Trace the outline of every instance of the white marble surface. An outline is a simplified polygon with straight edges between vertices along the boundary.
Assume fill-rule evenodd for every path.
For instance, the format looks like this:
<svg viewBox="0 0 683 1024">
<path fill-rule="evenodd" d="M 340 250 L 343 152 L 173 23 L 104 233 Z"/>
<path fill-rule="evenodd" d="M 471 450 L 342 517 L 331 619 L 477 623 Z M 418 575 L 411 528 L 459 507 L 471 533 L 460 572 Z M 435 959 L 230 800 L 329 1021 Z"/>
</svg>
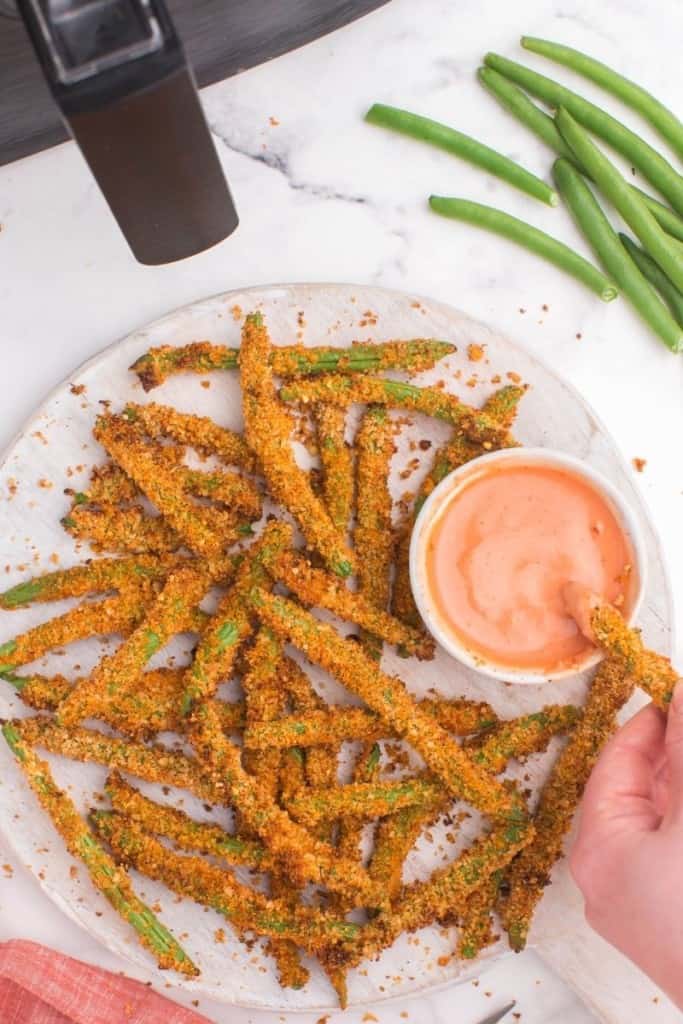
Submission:
<svg viewBox="0 0 683 1024">
<path fill-rule="evenodd" d="M 142 268 L 133 262 L 78 154 L 70 144 L 0 170 L 0 337 L 5 371 L 0 442 L 6 444 L 41 397 L 81 361 L 136 326 L 182 303 L 232 287 L 277 281 L 353 280 L 419 291 L 451 303 L 506 332 L 577 385 L 610 428 L 626 456 L 648 459 L 639 482 L 662 538 L 679 606 L 683 590 L 683 546 L 678 533 L 683 501 L 683 365 L 654 340 L 623 301 L 606 306 L 568 279 L 505 243 L 431 215 L 424 206 L 429 192 L 457 194 L 499 205 L 587 252 L 564 210 L 551 210 L 450 157 L 362 124 L 361 115 L 373 100 L 392 102 L 446 120 L 492 144 L 543 176 L 549 173 L 550 155 L 482 91 L 473 77 L 480 56 L 489 48 L 517 57 L 520 32 L 556 38 L 584 49 L 631 74 L 675 108 L 683 108 L 683 83 L 678 75 L 683 9 L 677 0 L 614 0 L 598 5 L 587 0 L 459 0 L 394 0 L 382 10 L 305 49 L 206 90 L 203 96 L 242 218 L 240 232 L 219 247 L 188 262 L 162 268 Z M 480 983 L 372 1011 L 383 1024 L 406 1021 L 471 1024 L 515 996 L 523 1024 L 583 1024 L 593 1018 L 548 974 L 533 953 L 499 963 Z M 0 873 L 0 939 L 26 935 L 115 970 L 125 966 L 84 938 L 17 868 L 10 880 Z M 278 1018 L 204 1005 L 199 1007 L 217 1024 L 261 1024 Z M 585 82 L 579 88 L 657 142 L 639 120 Z M 671 1024 L 678 1016 L 653 991 L 653 1019 Z M 525 54 L 528 62 L 571 83 L 572 76 Z M 354 1024 L 363 1014 L 346 1016 Z"/>
</svg>

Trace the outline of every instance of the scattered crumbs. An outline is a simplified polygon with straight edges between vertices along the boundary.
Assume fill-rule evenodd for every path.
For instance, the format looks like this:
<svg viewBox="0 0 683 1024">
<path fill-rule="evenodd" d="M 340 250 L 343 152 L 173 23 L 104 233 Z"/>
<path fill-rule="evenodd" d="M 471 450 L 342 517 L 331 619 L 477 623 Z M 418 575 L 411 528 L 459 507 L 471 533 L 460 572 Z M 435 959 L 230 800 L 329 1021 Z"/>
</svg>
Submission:
<svg viewBox="0 0 683 1024">
<path fill-rule="evenodd" d="M 2 865 L 2 869 L 6 878 L 13 878 L 13 869 L 11 865 L 7 863 Z"/>
<path fill-rule="evenodd" d="M 475 374 L 466 381 L 466 387 L 471 388 L 477 387 L 478 379 Z"/>
<path fill-rule="evenodd" d="M 54 552 L 49 556 L 49 560 L 53 565 L 58 565 L 60 560 L 59 555 L 55 552 Z"/>
<path fill-rule="evenodd" d="M 40 430 L 33 432 L 31 436 L 36 438 L 41 441 L 42 444 L 46 446 L 49 444 L 45 436 Z"/>
<path fill-rule="evenodd" d="M 658 1004 L 660 1001 L 660 997 L 658 996 L 654 996 L 652 1000 L 652 1001 L 654 1004 Z"/>
<path fill-rule="evenodd" d="M 526 313 L 526 309 L 522 307 L 519 308 L 519 312 L 520 314 L 524 314 Z"/>
<path fill-rule="evenodd" d="M 462 375 L 462 371 L 461 369 L 457 369 L 454 373 L 453 375 L 454 379 L 458 380 L 460 379 Z"/>
<path fill-rule="evenodd" d="M 451 959 L 451 955 L 445 955 L 438 958 L 437 962 L 440 967 L 444 967 L 448 965 Z"/>
<path fill-rule="evenodd" d="M 541 308 L 542 308 L 542 311 L 547 312 L 549 311 L 549 307 L 548 305 L 544 303 Z"/>
<path fill-rule="evenodd" d="M 210 380 L 206 379 L 205 380 L 201 380 L 200 383 L 201 387 L 205 389 L 209 389 L 211 386 Z"/>
<path fill-rule="evenodd" d="M 522 1015 L 518 1012 L 513 1012 L 512 1017 L 516 1020 L 521 1020 Z"/>
<path fill-rule="evenodd" d="M 496 385 L 500 383 L 501 383 L 502 378 L 501 378 L 500 374 L 495 374 L 491 379 L 491 383 Z"/>
<path fill-rule="evenodd" d="M 233 318 L 237 323 L 242 320 L 243 315 L 242 306 L 236 304 L 231 307 L 230 311 Z"/>
<path fill-rule="evenodd" d="M 86 385 L 82 384 L 70 384 L 70 391 L 72 395 L 78 396 L 83 394 L 86 390 Z"/>
<path fill-rule="evenodd" d="M 506 375 L 507 379 L 511 381 L 516 384 L 520 383 L 522 379 L 520 375 L 513 371 L 509 371 Z"/>
<path fill-rule="evenodd" d="M 479 344 L 470 344 L 467 348 L 468 359 L 472 362 L 479 362 L 484 358 L 485 352 L 484 346 Z"/>
<path fill-rule="evenodd" d="M 480 983 L 479 979 L 474 979 L 472 982 L 472 985 L 476 988 L 477 986 L 478 988 Z"/>
<path fill-rule="evenodd" d="M 316 1024 L 328 1024 L 328 1023 L 330 1019 L 329 1015 L 324 1015 L 326 1016 L 321 1017 L 317 1020 Z"/>
<path fill-rule="evenodd" d="M 226 936 L 225 930 L 222 928 L 217 928 L 214 933 L 214 940 L 217 944 L 221 944 L 225 942 Z"/>
<path fill-rule="evenodd" d="M 38 481 L 38 486 L 42 489 L 52 489 L 53 483 L 45 478 L 40 478 Z"/>
<path fill-rule="evenodd" d="M 195 1007 L 195 1008 L 199 1007 L 200 1004 L 198 999 L 195 999 L 191 1001 L 191 1005 Z"/>
<path fill-rule="evenodd" d="M 18 487 L 18 483 L 16 479 L 12 477 L 9 477 L 7 482 L 7 486 L 11 496 L 13 496 L 17 493 Z"/>
<path fill-rule="evenodd" d="M 399 1015 L 401 1018 L 406 1019 L 410 1016 L 409 1015 L 407 1011 L 401 1011 Z"/>
<path fill-rule="evenodd" d="M 582 338 L 582 334 L 581 332 L 577 332 L 575 336 L 577 340 L 581 340 Z"/>
<path fill-rule="evenodd" d="M 363 1015 L 362 1020 L 363 1024 L 366 1024 L 366 1022 L 378 1022 L 379 1019 L 373 1014 L 369 1012 L 367 1012 Z"/>
<path fill-rule="evenodd" d="M 484 993 L 485 997 L 490 998 L 492 997 L 493 993 L 490 991 L 485 991 Z"/>
<path fill-rule="evenodd" d="M 362 314 L 362 318 L 359 322 L 359 327 L 365 327 L 369 325 L 373 326 L 377 324 L 378 320 L 378 316 L 371 310 L 367 310 Z"/>
<path fill-rule="evenodd" d="M 647 465 L 647 460 L 643 458 L 637 457 L 632 458 L 632 464 L 638 473 L 642 473 Z"/>
<path fill-rule="evenodd" d="M 270 115 L 269 120 L 269 124 L 274 127 L 275 127 L 279 126 L 281 122 L 275 117 Z"/>
</svg>

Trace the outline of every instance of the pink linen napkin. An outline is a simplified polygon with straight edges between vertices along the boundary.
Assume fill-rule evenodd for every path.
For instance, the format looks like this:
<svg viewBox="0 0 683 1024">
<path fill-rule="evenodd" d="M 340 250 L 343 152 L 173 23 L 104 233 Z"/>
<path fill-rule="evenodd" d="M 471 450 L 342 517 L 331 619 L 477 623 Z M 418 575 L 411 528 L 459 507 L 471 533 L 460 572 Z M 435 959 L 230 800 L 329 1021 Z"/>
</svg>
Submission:
<svg viewBox="0 0 683 1024">
<path fill-rule="evenodd" d="M 33 942 L 21 940 L 13 940 L 0 944 L 0 1024 L 210 1024 L 208 1019 L 167 1000 L 142 983 L 88 965 Z"/>
</svg>

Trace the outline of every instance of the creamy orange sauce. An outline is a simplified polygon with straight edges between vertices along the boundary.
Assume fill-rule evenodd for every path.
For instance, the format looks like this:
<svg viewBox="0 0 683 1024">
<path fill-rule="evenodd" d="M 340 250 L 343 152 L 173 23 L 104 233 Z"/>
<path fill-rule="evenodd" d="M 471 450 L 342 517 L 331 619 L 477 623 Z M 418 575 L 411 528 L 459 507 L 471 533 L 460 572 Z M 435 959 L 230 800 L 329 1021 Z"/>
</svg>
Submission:
<svg viewBox="0 0 683 1024">
<path fill-rule="evenodd" d="M 630 578 L 633 556 L 630 543 L 607 498 L 579 476 L 561 468 L 518 463 L 482 469 L 453 494 L 440 510 L 428 536 L 426 554 L 427 585 L 444 630 L 454 635 L 473 655 L 501 666 L 550 672 L 579 663 L 592 647 L 567 612 L 562 590 L 569 581 L 580 582 L 605 599 L 628 610 L 632 589 Z"/>
</svg>

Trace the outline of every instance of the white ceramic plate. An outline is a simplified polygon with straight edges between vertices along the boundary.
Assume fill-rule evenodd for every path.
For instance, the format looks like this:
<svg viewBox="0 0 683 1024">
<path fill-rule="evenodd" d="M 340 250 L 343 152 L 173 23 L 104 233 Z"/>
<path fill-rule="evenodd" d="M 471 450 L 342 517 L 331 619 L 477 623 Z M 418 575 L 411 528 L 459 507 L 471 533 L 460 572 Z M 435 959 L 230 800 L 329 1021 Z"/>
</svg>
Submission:
<svg viewBox="0 0 683 1024">
<path fill-rule="evenodd" d="M 445 305 L 382 289 L 342 285 L 294 285 L 252 289 L 218 296 L 175 312 L 104 350 L 52 393 L 8 450 L 0 469 L 1 545 L 6 587 L 35 573 L 78 562 L 86 556 L 58 526 L 70 503 L 63 489 L 85 487 L 91 467 L 103 458 L 91 435 L 92 421 L 105 400 L 116 410 L 129 400 L 147 400 L 128 366 L 150 346 L 204 339 L 237 345 L 241 315 L 255 308 L 264 310 L 275 343 L 347 344 L 354 340 L 435 336 L 455 342 L 459 351 L 422 378 L 424 383 L 438 381 L 477 405 L 511 374 L 532 385 L 523 402 L 515 432 L 522 443 L 561 449 L 600 469 L 625 496 L 642 520 L 649 556 L 649 585 L 640 619 L 646 640 L 663 652 L 670 651 L 670 595 L 659 547 L 626 467 L 602 425 L 574 390 L 510 341 Z M 160 901 L 162 919 L 182 938 L 185 948 L 202 968 L 201 979 L 185 983 L 167 974 L 164 979 L 226 1003 L 281 1010 L 325 1010 L 334 1002 L 324 977 L 314 968 L 310 984 L 300 992 L 279 989 L 271 963 L 257 945 L 251 953 L 227 931 L 226 943 L 216 943 L 215 932 L 226 922 L 187 901 L 177 902 L 160 886 L 134 875 L 135 885 L 149 902 Z M 101 896 L 95 893 L 84 869 L 71 861 L 25 784 L 5 744 L 0 745 L 0 829 L 18 857 L 30 867 L 49 896 L 97 940 L 156 975 L 150 959 Z M 402 938 L 377 961 L 350 975 L 350 1000 L 355 1006 L 415 993 L 463 976 L 463 965 L 448 958 L 455 934 L 428 928 L 416 936 Z M 553 702 L 582 701 L 586 680 L 574 679 L 544 686 L 512 687 L 470 672 L 441 651 L 431 664 L 385 657 L 385 666 L 401 675 L 415 695 L 433 688 L 445 695 L 463 694 L 490 701 L 501 715 L 510 716 Z M 539 913 L 534 939 L 556 967 L 590 997 L 582 977 L 598 969 L 591 956 L 593 938 L 583 925 L 578 900 L 561 865 Z M 235 373 L 215 373 L 206 389 L 198 376 L 175 377 L 149 395 L 150 399 L 214 417 L 220 424 L 240 428 L 239 384 Z M 399 472 L 417 453 L 409 442 L 427 439 L 436 445 L 448 433 L 443 425 L 416 416 L 412 426 L 403 427 L 392 480 L 396 496 L 416 489 L 425 466 L 403 479 Z M 106 772 L 52 757 L 56 776 L 84 810 L 96 803 Z M 446 839 L 447 826 L 439 825 L 410 857 L 407 877 L 422 877 L 460 848 Z M 90 640 L 41 661 L 40 670 L 50 672 L 89 667 L 101 652 L 101 644 Z M 1 615 L 0 642 L 68 607 L 65 603 Z M 558 750 L 555 743 L 546 755 L 535 757 L 520 771 L 538 788 Z M 25 713 L 8 685 L 0 683 L 0 717 Z M 318 686 L 335 700 L 350 699 L 334 682 L 317 673 Z M 474 364 L 467 357 L 469 343 L 484 344 L 486 359 Z M 186 798 L 185 809 L 207 818 L 202 808 Z M 474 819 L 462 829 L 465 839 L 478 826 Z M 487 954 L 501 955 L 502 943 Z"/>
</svg>

